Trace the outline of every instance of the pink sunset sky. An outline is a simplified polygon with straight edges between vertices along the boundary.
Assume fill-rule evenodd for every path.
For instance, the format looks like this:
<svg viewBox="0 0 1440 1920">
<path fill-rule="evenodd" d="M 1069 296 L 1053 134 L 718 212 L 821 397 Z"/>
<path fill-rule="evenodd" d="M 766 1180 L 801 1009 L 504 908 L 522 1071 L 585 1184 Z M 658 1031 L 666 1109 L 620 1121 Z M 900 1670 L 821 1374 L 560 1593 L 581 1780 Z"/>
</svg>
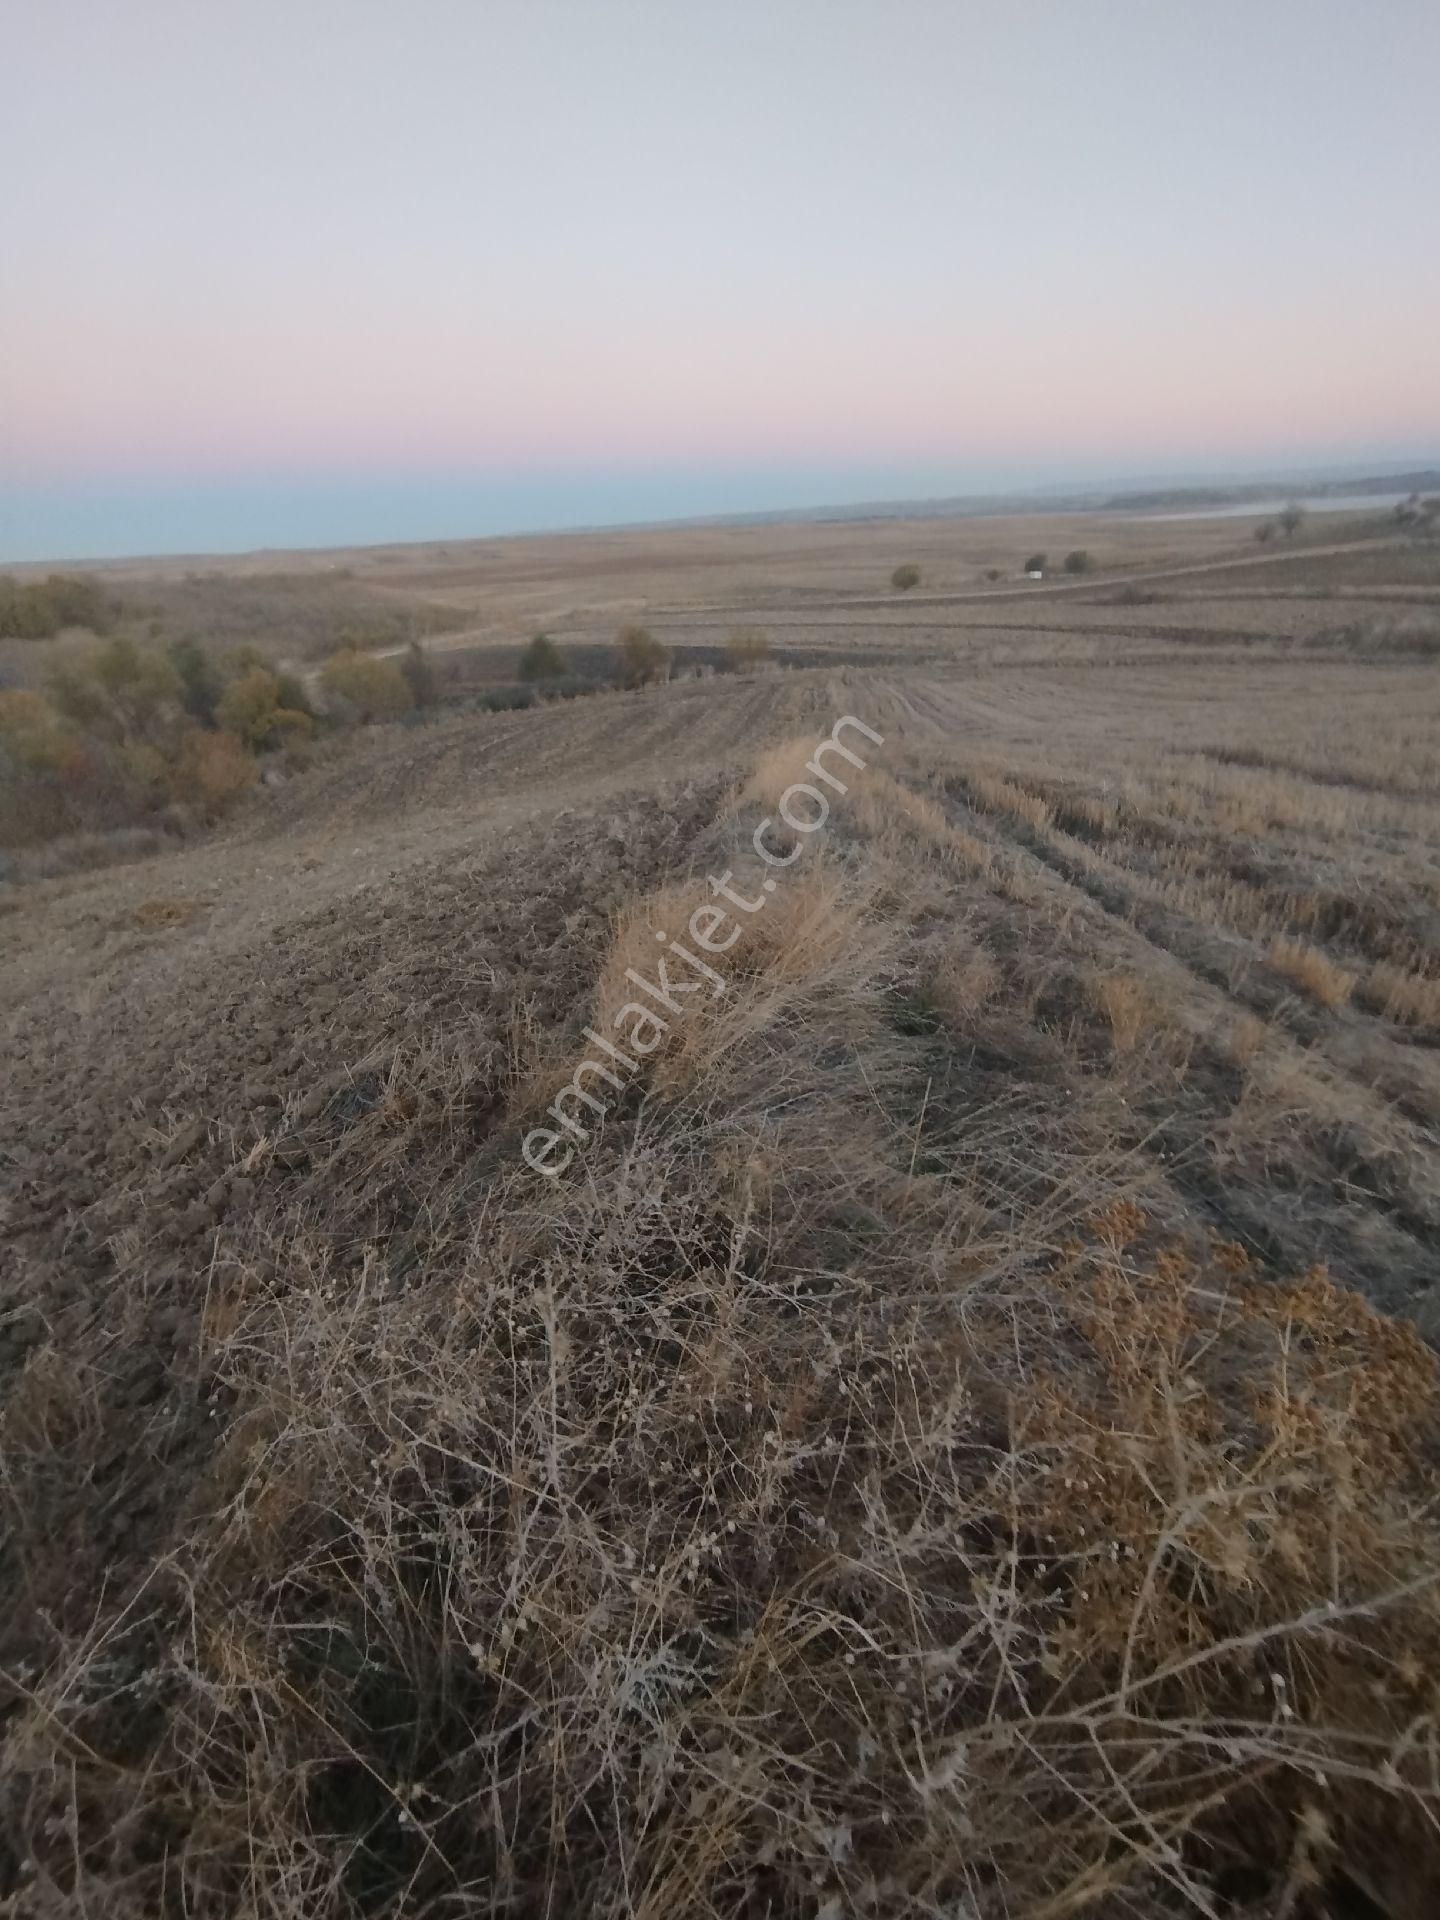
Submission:
<svg viewBox="0 0 1440 1920">
<path fill-rule="evenodd" d="M 1027 4 L 790 0 L 694 6 L 659 0 L 430 0 L 410 8 L 364 1 L 8 3 L 0 108 L 0 558 L 464 533 L 1120 475 L 1433 459 L 1440 455 L 1440 248 L 1434 246 L 1440 10 L 1417 0 Z"/>
</svg>

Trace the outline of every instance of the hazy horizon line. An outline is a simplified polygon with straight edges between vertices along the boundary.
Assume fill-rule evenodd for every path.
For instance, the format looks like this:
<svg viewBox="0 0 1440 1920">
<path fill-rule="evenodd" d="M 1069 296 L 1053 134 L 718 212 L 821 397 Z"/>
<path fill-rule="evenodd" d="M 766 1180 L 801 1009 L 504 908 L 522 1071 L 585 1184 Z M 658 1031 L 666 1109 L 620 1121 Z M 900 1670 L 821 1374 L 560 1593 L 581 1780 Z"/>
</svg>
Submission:
<svg viewBox="0 0 1440 1920">
<path fill-rule="evenodd" d="M 750 525 L 782 520 L 839 521 L 855 517 L 920 517 L 929 509 L 980 516 L 1025 511 L 1104 510 L 1100 495 L 1163 489 L 1175 492 L 1273 487 L 1278 491 L 1328 488 L 1440 472 L 1440 451 L 1312 460 L 1304 464 L 1191 464 L 1161 470 L 1068 469 L 1043 478 L 979 481 L 957 487 L 904 488 L 897 473 L 893 492 L 857 484 L 828 496 L 816 478 L 770 476 L 787 498 L 703 507 L 690 511 L 621 511 L 614 517 L 542 517 L 462 531 L 443 523 L 444 506 L 436 500 L 434 525 L 387 534 L 363 531 L 259 539 L 236 537 L 176 545 L 60 542 L 52 546 L 21 539 L 15 551 L 5 541 L 5 505 L 51 495 L 51 513 L 62 506 L 60 496 L 88 495 L 92 507 L 107 499 L 123 519 L 127 505 L 173 495 L 176 503 L 233 496 L 237 520 L 257 511 L 280 511 L 286 494 L 333 512 L 349 494 L 357 522 L 366 516 L 365 497 L 392 492 L 399 522 L 424 506 L 412 497 L 401 511 L 398 495 L 469 492 L 477 496 L 475 519 L 487 517 L 480 501 L 487 493 L 501 499 L 557 488 L 607 485 L 602 475 L 525 477 L 508 485 L 491 475 L 312 477 L 280 483 L 238 476 L 198 482 L 167 481 L 0 487 L 0 567 L 99 566 L 121 562 L 234 559 L 268 553 L 299 554 L 639 531 Z M 727 485 L 725 471 L 683 477 L 657 471 L 639 476 L 639 486 Z M 764 482 L 756 475 L 755 493 L 764 494 Z"/>
</svg>

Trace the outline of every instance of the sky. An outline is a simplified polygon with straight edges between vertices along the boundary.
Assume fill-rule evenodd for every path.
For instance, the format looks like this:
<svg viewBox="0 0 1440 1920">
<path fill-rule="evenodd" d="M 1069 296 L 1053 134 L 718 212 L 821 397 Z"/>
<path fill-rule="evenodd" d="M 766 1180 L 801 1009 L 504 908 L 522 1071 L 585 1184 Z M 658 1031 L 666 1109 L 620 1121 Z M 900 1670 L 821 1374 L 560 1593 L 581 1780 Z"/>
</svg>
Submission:
<svg viewBox="0 0 1440 1920">
<path fill-rule="evenodd" d="M 1084 481 L 1440 459 L 1439 6 L 1413 0 L 604 0 L 0 0 L 0 561 L 420 539 Z"/>
</svg>

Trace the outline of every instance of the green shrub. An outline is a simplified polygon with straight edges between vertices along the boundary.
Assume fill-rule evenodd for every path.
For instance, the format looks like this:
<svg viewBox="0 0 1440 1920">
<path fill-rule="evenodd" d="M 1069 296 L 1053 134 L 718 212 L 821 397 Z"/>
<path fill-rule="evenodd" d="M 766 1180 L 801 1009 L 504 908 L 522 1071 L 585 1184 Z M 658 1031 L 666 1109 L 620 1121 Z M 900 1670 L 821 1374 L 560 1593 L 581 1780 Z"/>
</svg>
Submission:
<svg viewBox="0 0 1440 1920">
<path fill-rule="evenodd" d="M 182 682 L 166 655 L 123 637 L 115 637 L 80 659 L 57 666 L 46 683 L 53 703 L 69 720 L 100 737 L 118 744 L 141 740 L 159 744 L 174 739 L 182 716 Z"/>
<path fill-rule="evenodd" d="M 216 716 L 220 727 L 233 735 L 251 750 L 261 750 L 308 736 L 313 727 L 309 715 L 303 711 L 287 709 L 282 703 L 280 683 L 276 674 L 256 666 L 231 683 L 220 700 Z"/>
<path fill-rule="evenodd" d="M 911 590 L 919 584 L 921 579 L 920 569 L 914 564 L 906 563 L 897 567 L 891 575 L 891 587 L 898 591 L 903 592 Z"/>
<path fill-rule="evenodd" d="M 762 664 L 768 659 L 770 651 L 769 641 L 765 634 L 755 629 L 742 629 L 731 633 L 726 642 L 727 659 L 732 670 L 739 672 L 748 672 Z"/>
<path fill-rule="evenodd" d="M 568 668 L 564 655 L 553 640 L 544 633 L 537 633 L 522 651 L 518 669 L 520 679 L 527 683 L 558 679 L 567 674 Z"/>
<path fill-rule="evenodd" d="M 536 705 L 537 695 L 531 686 L 520 685 L 493 688 L 478 696 L 476 703 L 479 710 L 489 712 L 503 712 L 527 709 Z"/>
<path fill-rule="evenodd" d="M 1082 575 L 1093 570 L 1093 559 L 1087 550 L 1076 549 L 1067 554 L 1063 563 L 1064 570 L 1071 575 Z"/>
<path fill-rule="evenodd" d="M 404 675 L 394 660 L 345 649 L 333 656 L 321 670 L 321 683 L 328 697 L 334 701 L 345 716 L 360 725 L 395 717 L 413 707 L 413 695 Z"/>
<path fill-rule="evenodd" d="M 257 764 L 240 739 L 226 731 L 196 730 L 186 735 L 170 777 L 173 796 L 194 807 L 209 819 L 218 818 L 255 784 L 258 774 Z"/>
<path fill-rule="evenodd" d="M 276 672 L 276 679 L 280 706 L 283 710 L 301 713 L 314 720 L 315 713 L 307 685 L 300 675 L 286 670 Z"/>
<path fill-rule="evenodd" d="M 623 687 L 632 688 L 669 678 L 670 651 L 645 628 L 629 627 L 621 631 L 617 645 L 616 677 Z"/>
<path fill-rule="evenodd" d="M 118 604 L 103 592 L 96 582 L 84 576 L 52 574 L 45 581 L 23 584 L 8 577 L 0 578 L 0 638 L 40 639 L 50 637 L 66 628 L 81 627 L 102 635 L 113 623 Z"/>
<path fill-rule="evenodd" d="M 172 642 L 167 650 L 167 657 L 179 683 L 181 705 L 187 714 L 202 725 L 212 728 L 216 723 L 217 708 L 225 690 L 224 677 L 210 652 L 194 637 L 183 637 Z"/>
<path fill-rule="evenodd" d="M 17 690 L 0 694 L 0 845 L 29 846 L 67 834 L 130 824 L 161 797 L 168 763 L 160 748 L 140 740 L 123 741 L 88 733 L 38 693 Z"/>
<path fill-rule="evenodd" d="M 1038 573 L 1043 575 L 1046 567 L 1047 557 L 1044 552 L 1033 554 L 1025 561 L 1023 571 L 1027 574 Z"/>
<path fill-rule="evenodd" d="M 25 847 L 66 835 L 116 832 L 158 819 L 173 800 L 181 800 L 208 818 L 217 817 L 257 776 L 250 748 L 287 746 L 307 736 L 313 724 L 309 714 L 282 705 L 280 678 L 263 666 L 250 666 L 227 686 L 198 642 L 179 642 L 166 651 L 117 636 L 82 656 L 61 662 L 50 676 L 47 697 L 31 691 L 0 694 L 0 843 Z"/>
<path fill-rule="evenodd" d="M 39 694 L 25 690 L 0 691 L 0 766 L 23 771 L 57 771 L 63 764 L 71 734 L 53 707 Z"/>
</svg>

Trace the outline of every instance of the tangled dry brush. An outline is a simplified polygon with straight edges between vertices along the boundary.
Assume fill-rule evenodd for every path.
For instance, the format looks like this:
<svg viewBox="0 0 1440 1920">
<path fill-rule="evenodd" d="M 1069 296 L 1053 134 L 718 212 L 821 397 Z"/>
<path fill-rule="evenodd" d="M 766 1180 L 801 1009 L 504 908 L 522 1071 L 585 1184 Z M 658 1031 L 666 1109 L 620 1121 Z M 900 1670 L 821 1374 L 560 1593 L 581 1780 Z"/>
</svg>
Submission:
<svg viewBox="0 0 1440 1920">
<path fill-rule="evenodd" d="M 1243 1251 L 1138 1204 L 1092 1141 L 971 1090 L 997 964 L 963 933 L 978 855 L 921 779 L 877 769 L 791 875 L 717 998 L 648 1063 L 560 1182 L 527 1172 L 517 1141 L 575 1059 L 626 945 L 688 881 L 743 850 L 784 753 L 736 796 L 694 795 L 688 850 L 657 844 L 647 895 L 616 909 L 607 955 L 573 932 L 557 999 L 519 995 L 478 1076 L 457 1025 L 233 1134 L 225 1176 L 246 1200 L 190 1225 L 201 1300 L 193 1344 L 131 1417 L 128 1462 L 108 1457 L 98 1387 L 54 1345 L 34 1345 L 3 1416 L 10 1577 L 34 1614 L 27 1649 L 5 1680 L 3 1912 L 26 1916 L 713 1915 L 1417 1914 L 1434 1910 L 1440 1537 L 1433 1500 L 1440 1408 L 1432 1356 L 1417 1336 L 1324 1277 L 1258 1271 Z M 144 1531 L 145 1554 L 61 1604 L 47 1515 L 153 1454 L 169 1402 L 188 1396 L 191 1470 Z M 147 1259 L 146 1217 L 126 1227 L 132 1273 Z"/>
</svg>

